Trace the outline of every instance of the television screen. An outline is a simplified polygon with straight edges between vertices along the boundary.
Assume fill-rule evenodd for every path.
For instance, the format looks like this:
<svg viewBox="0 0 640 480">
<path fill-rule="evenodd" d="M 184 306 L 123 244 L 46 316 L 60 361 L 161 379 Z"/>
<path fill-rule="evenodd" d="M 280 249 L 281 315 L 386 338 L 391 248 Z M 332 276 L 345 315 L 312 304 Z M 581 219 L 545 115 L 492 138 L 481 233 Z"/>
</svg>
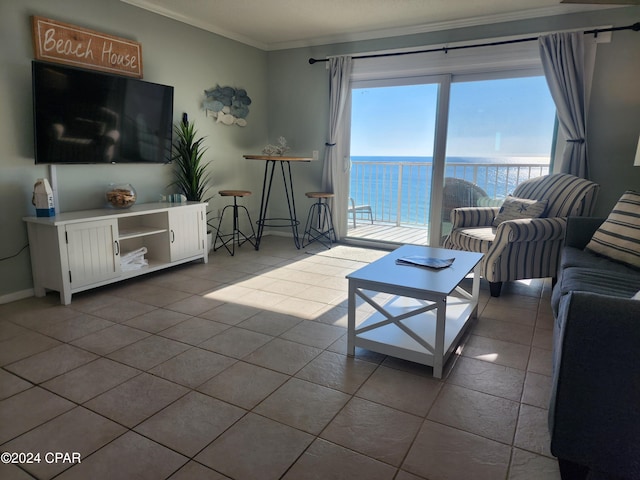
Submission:
<svg viewBox="0 0 640 480">
<path fill-rule="evenodd" d="M 132 78 L 34 61 L 32 70 L 33 76 L 34 131 L 35 139 L 35 163 L 53 164 L 126 163 L 165 163 L 170 161 L 171 155 L 173 104 L 173 87 L 148 82 Z"/>
</svg>

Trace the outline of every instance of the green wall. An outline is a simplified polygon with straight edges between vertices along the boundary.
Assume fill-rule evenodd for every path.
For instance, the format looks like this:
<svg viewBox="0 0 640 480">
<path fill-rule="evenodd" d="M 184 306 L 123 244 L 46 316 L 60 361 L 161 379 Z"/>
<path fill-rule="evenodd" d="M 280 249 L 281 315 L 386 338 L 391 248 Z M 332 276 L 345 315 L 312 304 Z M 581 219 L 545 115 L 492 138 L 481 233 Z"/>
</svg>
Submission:
<svg viewBox="0 0 640 480">
<path fill-rule="evenodd" d="M 268 56 L 270 113 L 269 138 L 283 135 L 299 148 L 302 153 L 316 149 L 323 155 L 328 119 L 328 73 L 324 63 L 308 64 L 308 58 L 312 57 L 320 59 L 332 55 L 365 53 L 397 48 L 416 47 L 452 42 L 474 40 L 575 28 L 587 28 L 605 25 L 624 26 L 640 21 L 640 7 L 626 7 L 591 12 L 443 31 L 399 37 L 270 52 Z M 631 31 L 613 32 L 611 43 L 598 44 L 588 123 L 588 133 L 591 174 L 592 179 L 601 185 L 596 211 L 597 215 L 606 215 L 625 189 L 640 190 L 640 167 L 632 166 L 640 130 L 640 33 Z M 319 189 L 321 185 L 321 163 L 305 167 L 301 165 L 294 180 L 300 192 Z M 299 211 L 310 204 L 303 199 Z"/>
<path fill-rule="evenodd" d="M 35 214 L 30 199 L 35 179 L 48 176 L 47 166 L 34 166 L 32 137 L 31 62 L 33 56 L 30 15 L 39 15 L 142 42 L 145 80 L 175 86 L 174 120 L 178 121 L 185 110 L 195 122 L 200 134 L 207 137 L 208 157 L 212 162 L 213 182 L 211 195 L 223 188 L 246 188 L 255 191 L 248 204 L 252 215 L 257 218 L 263 171 L 262 164 L 244 160 L 242 154 L 260 152 L 265 143 L 274 143 L 281 134 L 287 138 L 294 154 L 308 156 L 317 149 L 323 159 L 328 119 L 328 73 L 323 63 L 309 65 L 308 58 L 442 43 L 610 24 L 620 27 L 640 20 L 640 6 L 390 38 L 270 52 L 265 52 L 114 0 L 1 0 L 0 7 L 0 167 L 0 259 L 14 254 L 27 244 L 26 229 L 21 217 Z M 614 32 L 612 42 L 598 47 L 588 128 L 592 178 L 602 186 L 596 212 L 604 216 L 626 188 L 640 189 L 640 168 L 632 166 L 640 128 L 640 32 Z M 101 207 L 105 188 L 109 182 L 131 182 L 137 190 L 140 202 L 155 201 L 160 194 L 169 193 L 167 186 L 172 180 L 171 166 L 144 166 L 128 165 L 106 166 L 88 165 L 58 167 L 59 201 L 58 210 L 67 211 Z M 253 100 L 247 128 L 222 126 L 206 116 L 200 106 L 204 90 L 217 84 L 245 88 Z M 32 284 L 28 249 L 13 258 L 0 261 L 0 302 L 29 295 Z M 303 192 L 320 189 L 322 165 L 320 161 L 293 165 L 298 215 L 304 220 L 309 204 Z M 271 216 L 286 216 L 286 204 L 282 202 L 280 183 L 276 183 L 270 210 Z M 212 217 L 226 203 L 214 195 L 209 208 Z"/>
<path fill-rule="evenodd" d="M 138 41 L 142 44 L 144 80 L 175 86 L 174 121 L 179 121 L 183 112 L 188 112 L 209 148 L 205 158 L 212 161 L 213 187 L 209 193 L 214 194 L 221 188 L 246 188 L 258 192 L 261 187 L 262 170 L 242 158 L 242 154 L 258 152 L 267 142 L 267 56 L 265 52 L 114 0 L 1 0 L 0 5 L 0 100 L 0 222 L 0 259 L 14 254 L 27 244 L 26 230 L 22 217 L 36 214 L 31 202 L 34 181 L 40 177 L 48 177 L 48 166 L 34 166 L 31 85 L 31 62 L 33 55 L 30 15 L 38 15 Z M 170 191 L 167 187 L 173 179 L 172 167 L 168 165 L 77 165 L 57 167 L 59 194 L 58 212 L 102 207 L 105 189 L 109 182 L 129 182 L 136 188 L 140 202 L 154 201 Z M 205 90 L 217 84 L 245 88 L 253 100 L 246 127 L 217 125 L 214 118 L 206 116 L 200 105 Z M 0 302 L 30 294 L 32 284 L 28 248 L 14 258 L 0 261 Z M 216 195 L 210 201 L 210 216 L 214 216 L 225 202 Z M 258 194 L 251 199 L 251 213 L 257 215 L 259 198 Z"/>
</svg>

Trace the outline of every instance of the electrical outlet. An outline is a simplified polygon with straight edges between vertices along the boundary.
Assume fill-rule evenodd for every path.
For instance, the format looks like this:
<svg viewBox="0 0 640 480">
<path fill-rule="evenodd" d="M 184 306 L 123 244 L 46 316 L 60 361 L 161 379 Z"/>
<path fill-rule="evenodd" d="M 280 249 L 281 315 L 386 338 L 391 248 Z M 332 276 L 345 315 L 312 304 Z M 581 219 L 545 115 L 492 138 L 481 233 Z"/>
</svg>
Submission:
<svg viewBox="0 0 640 480">
<path fill-rule="evenodd" d="M 312 155 L 313 160 L 318 160 L 319 158 L 319 151 L 317 150 L 313 150 Z"/>
</svg>

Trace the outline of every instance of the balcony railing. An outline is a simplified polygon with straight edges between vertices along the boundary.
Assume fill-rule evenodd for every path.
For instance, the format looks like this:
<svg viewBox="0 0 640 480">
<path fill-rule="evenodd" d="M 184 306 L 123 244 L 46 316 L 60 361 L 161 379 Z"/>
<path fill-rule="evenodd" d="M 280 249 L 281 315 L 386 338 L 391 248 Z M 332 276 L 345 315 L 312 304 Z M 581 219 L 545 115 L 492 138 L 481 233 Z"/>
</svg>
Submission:
<svg viewBox="0 0 640 480">
<path fill-rule="evenodd" d="M 371 205 L 374 222 L 407 226 L 426 227 L 429 223 L 432 162 L 372 161 L 352 160 L 350 187 L 350 195 L 357 204 Z M 459 178 L 472 182 L 484 190 L 491 199 L 503 199 L 522 181 L 548 173 L 548 164 L 534 163 L 446 163 L 445 176 Z"/>
</svg>

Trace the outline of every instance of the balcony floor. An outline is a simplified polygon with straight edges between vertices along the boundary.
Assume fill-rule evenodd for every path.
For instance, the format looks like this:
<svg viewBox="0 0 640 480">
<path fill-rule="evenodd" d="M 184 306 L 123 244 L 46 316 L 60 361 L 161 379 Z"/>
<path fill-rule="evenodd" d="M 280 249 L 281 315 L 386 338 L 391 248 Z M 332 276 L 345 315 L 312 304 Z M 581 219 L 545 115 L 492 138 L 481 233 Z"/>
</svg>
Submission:
<svg viewBox="0 0 640 480">
<path fill-rule="evenodd" d="M 347 239 L 360 240 L 370 242 L 394 243 L 405 244 L 428 245 L 428 232 L 427 228 L 423 227 L 396 226 L 395 224 L 381 223 L 372 223 L 362 220 L 356 222 L 356 228 L 354 228 L 352 223 L 349 223 L 347 234 Z"/>
</svg>

